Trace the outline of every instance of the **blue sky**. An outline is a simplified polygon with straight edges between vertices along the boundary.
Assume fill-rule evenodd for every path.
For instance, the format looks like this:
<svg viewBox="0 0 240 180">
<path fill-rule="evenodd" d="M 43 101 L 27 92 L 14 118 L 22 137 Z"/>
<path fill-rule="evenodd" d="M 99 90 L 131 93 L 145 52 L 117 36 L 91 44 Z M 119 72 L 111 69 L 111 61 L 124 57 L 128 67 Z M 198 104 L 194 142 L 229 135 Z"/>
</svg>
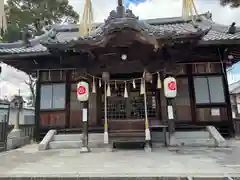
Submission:
<svg viewBox="0 0 240 180">
<path fill-rule="evenodd" d="M 127 7 L 131 4 L 133 4 L 138 5 L 147 1 L 148 0 L 124 0 L 125 7 L 126 5 Z"/>
<path fill-rule="evenodd" d="M 229 84 L 233 83 L 240 80 L 240 62 L 238 63 L 237 63 L 227 70 L 228 80 Z"/>
</svg>

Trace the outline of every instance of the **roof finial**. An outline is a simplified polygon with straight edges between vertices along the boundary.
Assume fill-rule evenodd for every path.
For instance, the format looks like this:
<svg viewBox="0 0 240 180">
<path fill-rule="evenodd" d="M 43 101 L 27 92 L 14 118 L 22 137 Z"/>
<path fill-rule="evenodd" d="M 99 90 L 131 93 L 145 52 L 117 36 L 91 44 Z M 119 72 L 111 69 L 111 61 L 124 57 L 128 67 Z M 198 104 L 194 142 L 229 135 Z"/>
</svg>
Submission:
<svg viewBox="0 0 240 180">
<path fill-rule="evenodd" d="M 119 18 L 123 18 L 124 16 L 125 11 L 125 7 L 123 5 L 123 0 L 118 0 L 117 13 L 117 15 Z"/>
<path fill-rule="evenodd" d="M 185 20 L 190 20 L 191 17 L 192 19 L 194 14 L 193 11 L 194 11 L 196 16 L 198 16 L 198 13 L 195 5 L 194 0 L 183 0 L 183 4 L 182 15 Z"/>
<path fill-rule="evenodd" d="M 235 27 L 236 23 L 234 21 L 230 26 L 227 33 L 231 34 L 235 34 L 236 32 L 236 25 Z"/>
<path fill-rule="evenodd" d="M 85 0 L 84 11 L 82 16 L 82 20 L 81 21 L 79 30 L 80 34 L 80 35 L 85 36 L 89 35 L 90 32 L 92 27 L 93 19 L 93 13 L 92 4 L 91 0 Z"/>
<path fill-rule="evenodd" d="M 123 1 L 122 0 L 118 0 L 118 6 L 123 6 Z"/>
</svg>

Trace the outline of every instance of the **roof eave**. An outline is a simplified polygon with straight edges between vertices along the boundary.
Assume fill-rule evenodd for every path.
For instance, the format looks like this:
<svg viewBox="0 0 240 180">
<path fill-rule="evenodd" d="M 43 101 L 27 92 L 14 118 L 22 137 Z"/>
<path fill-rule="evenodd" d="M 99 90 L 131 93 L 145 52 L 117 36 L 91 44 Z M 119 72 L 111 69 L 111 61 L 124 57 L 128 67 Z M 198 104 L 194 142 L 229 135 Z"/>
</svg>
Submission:
<svg viewBox="0 0 240 180">
<path fill-rule="evenodd" d="M 4 61 L 3 62 L 5 61 L 1 59 L 13 59 L 20 58 L 33 57 L 42 56 L 51 55 L 51 53 L 47 52 L 32 52 L 30 53 L 19 53 L 15 54 L 17 53 L 5 54 L 0 54 L 0 61 Z"/>
<path fill-rule="evenodd" d="M 201 40 L 197 43 L 200 45 L 239 45 L 240 43 L 240 39 L 231 39 L 233 40 L 227 39 L 229 40 L 211 40 L 205 41 L 206 40 Z"/>
</svg>

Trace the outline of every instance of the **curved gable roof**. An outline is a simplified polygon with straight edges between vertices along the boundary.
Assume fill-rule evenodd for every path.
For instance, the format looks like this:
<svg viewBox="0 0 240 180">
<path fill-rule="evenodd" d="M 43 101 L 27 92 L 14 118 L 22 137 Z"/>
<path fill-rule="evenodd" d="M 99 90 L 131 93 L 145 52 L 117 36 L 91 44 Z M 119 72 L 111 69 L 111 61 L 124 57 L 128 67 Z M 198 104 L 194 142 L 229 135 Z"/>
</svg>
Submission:
<svg viewBox="0 0 240 180">
<path fill-rule="evenodd" d="M 190 32 L 196 32 L 197 30 L 196 26 L 198 26 L 202 29 L 205 30 L 211 27 L 211 30 L 201 39 L 199 43 L 202 44 L 240 44 L 240 27 L 236 28 L 236 34 L 228 34 L 228 26 L 221 25 L 216 23 L 212 21 L 210 13 L 205 13 L 200 15 L 201 20 L 194 23 L 191 21 L 187 21 L 182 18 L 183 17 L 163 18 L 150 19 L 144 20 L 139 20 L 141 21 L 154 26 L 159 29 L 166 30 L 175 31 L 179 33 Z M 52 29 L 49 31 L 47 31 L 42 35 L 30 40 L 31 47 L 25 47 L 23 41 L 20 41 L 12 43 L 0 43 L 0 55 L 13 54 L 20 54 L 25 53 L 23 54 L 36 53 L 49 53 L 46 47 L 40 44 L 43 41 L 49 41 L 51 32 L 56 32 L 56 39 L 60 42 L 64 41 L 65 42 L 73 40 L 79 37 L 78 29 L 80 25 L 74 24 L 62 25 L 56 24 L 52 25 Z M 97 30 L 102 23 L 97 23 L 93 25 L 93 29 Z"/>
</svg>

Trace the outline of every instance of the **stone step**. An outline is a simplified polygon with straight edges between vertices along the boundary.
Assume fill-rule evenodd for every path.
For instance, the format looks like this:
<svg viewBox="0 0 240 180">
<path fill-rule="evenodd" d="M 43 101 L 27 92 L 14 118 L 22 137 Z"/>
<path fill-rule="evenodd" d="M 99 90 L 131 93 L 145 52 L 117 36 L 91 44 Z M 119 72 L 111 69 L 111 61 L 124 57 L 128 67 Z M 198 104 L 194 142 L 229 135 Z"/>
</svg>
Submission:
<svg viewBox="0 0 240 180">
<path fill-rule="evenodd" d="M 137 142 L 145 142 L 145 137 L 118 137 L 114 138 L 110 137 L 110 141 L 113 142 L 134 142 L 132 143 Z"/>
<path fill-rule="evenodd" d="M 191 139 L 210 139 L 210 134 L 208 132 L 204 131 L 203 132 L 201 131 L 196 132 L 192 131 L 194 132 L 175 132 L 174 137 L 177 139 L 181 139 L 188 140 L 188 138 L 191 142 Z M 156 132 L 156 131 L 151 133 L 152 137 L 152 141 L 155 142 L 164 142 L 164 133 L 162 132 Z M 168 136 L 168 131 L 166 134 L 167 138 Z"/>
<path fill-rule="evenodd" d="M 49 143 L 49 149 L 74 149 L 81 148 L 82 146 L 82 142 L 80 141 L 53 141 Z M 89 142 L 89 148 L 101 148 L 105 147 L 105 145 L 102 139 L 102 142 Z"/>
<path fill-rule="evenodd" d="M 109 137 L 115 137 L 113 138 L 117 137 L 115 138 L 120 137 L 130 137 L 128 138 L 135 137 L 145 137 L 145 132 L 119 132 L 117 133 L 109 133 Z"/>
<path fill-rule="evenodd" d="M 207 139 L 176 139 L 176 141 L 180 143 L 181 145 L 181 143 L 185 146 L 215 146 L 215 142 L 214 139 L 209 139 L 209 138 Z"/>
<path fill-rule="evenodd" d="M 194 131 L 180 132 L 178 131 L 174 133 L 174 136 L 177 138 L 191 138 L 189 139 L 196 138 L 203 139 L 211 137 L 210 136 L 210 135 L 208 131 Z"/>
<path fill-rule="evenodd" d="M 49 143 L 49 149 L 69 149 L 80 148 L 82 146 L 82 142 L 80 141 L 53 141 Z"/>
<path fill-rule="evenodd" d="M 54 135 L 53 140 L 54 141 L 81 141 L 81 139 L 82 135 L 80 134 L 56 134 L 58 135 Z M 89 134 L 89 141 L 103 141 L 103 133 L 98 133 L 100 134 Z"/>
<path fill-rule="evenodd" d="M 110 128 L 109 133 L 125 133 L 123 132 L 128 133 L 145 133 L 145 130 L 144 130 L 140 129 L 142 130 L 136 129 L 138 130 L 134 129 L 130 129 L 124 130 L 123 129 L 119 130 L 111 130 Z"/>
</svg>

